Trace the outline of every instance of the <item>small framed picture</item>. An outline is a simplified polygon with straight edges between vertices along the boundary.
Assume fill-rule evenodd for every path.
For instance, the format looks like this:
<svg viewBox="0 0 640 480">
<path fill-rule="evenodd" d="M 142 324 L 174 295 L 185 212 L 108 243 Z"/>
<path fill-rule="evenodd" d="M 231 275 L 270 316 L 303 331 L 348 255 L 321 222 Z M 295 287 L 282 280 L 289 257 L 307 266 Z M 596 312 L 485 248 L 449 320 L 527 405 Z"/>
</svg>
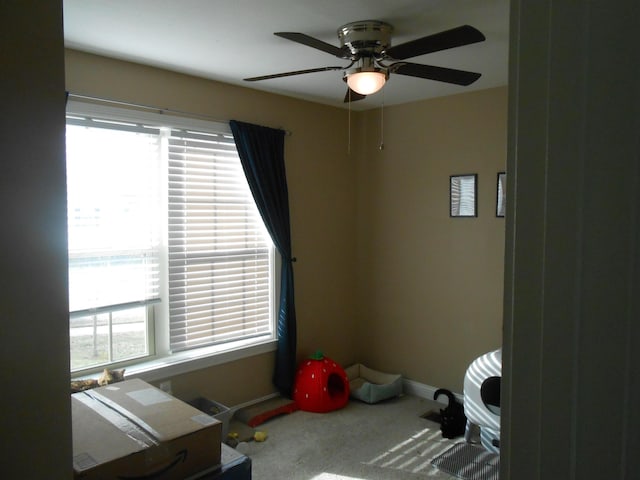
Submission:
<svg viewBox="0 0 640 480">
<path fill-rule="evenodd" d="M 499 172 L 497 175 L 497 183 L 496 210 L 496 217 L 505 217 L 506 199 L 506 172 Z"/>
<path fill-rule="evenodd" d="M 478 178 L 477 174 L 465 174 L 461 175 L 450 175 L 450 217 L 477 217 L 477 190 Z"/>
</svg>

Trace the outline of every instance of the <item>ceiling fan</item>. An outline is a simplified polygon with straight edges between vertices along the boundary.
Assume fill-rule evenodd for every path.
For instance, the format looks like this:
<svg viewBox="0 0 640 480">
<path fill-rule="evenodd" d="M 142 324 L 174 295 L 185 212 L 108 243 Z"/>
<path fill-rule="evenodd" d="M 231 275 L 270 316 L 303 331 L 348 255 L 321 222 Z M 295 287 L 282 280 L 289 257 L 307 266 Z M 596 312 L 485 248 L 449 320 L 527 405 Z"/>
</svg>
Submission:
<svg viewBox="0 0 640 480">
<path fill-rule="evenodd" d="M 246 78 L 245 81 L 257 81 L 332 70 L 344 70 L 343 78 L 348 87 L 344 102 L 360 100 L 380 90 L 384 85 L 391 73 L 433 80 L 465 86 L 474 82 L 482 75 L 479 73 L 408 62 L 404 60 L 417 56 L 484 41 L 486 37 L 474 27 L 465 25 L 420 38 L 395 46 L 391 46 L 391 35 L 394 29 L 390 24 L 376 20 L 366 20 L 345 24 L 336 31 L 340 42 L 338 47 L 302 33 L 292 32 L 274 32 L 275 35 L 325 52 L 351 62 L 345 66 L 331 66 Z"/>
</svg>

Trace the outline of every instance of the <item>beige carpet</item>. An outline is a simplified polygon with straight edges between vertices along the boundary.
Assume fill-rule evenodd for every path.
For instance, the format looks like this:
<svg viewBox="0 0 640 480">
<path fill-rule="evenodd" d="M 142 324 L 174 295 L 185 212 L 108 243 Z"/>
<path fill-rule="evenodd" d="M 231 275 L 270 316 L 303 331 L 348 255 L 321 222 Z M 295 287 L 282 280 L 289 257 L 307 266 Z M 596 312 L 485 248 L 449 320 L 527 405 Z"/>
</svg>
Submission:
<svg viewBox="0 0 640 480">
<path fill-rule="evenodd" d="M 440 471 L 429 463 L 432 459 L 462 439 L 448 440 L 441 437 L 439 425 L 420 417 L 426 412 L 439 406 L 435 402 L 408 395 L 372 405 L 353 400 L 342 410 L 321 414 L 299 411 L 274 418 L 254 429 L 267 432 L 267 441 L 242 443 L 236 448 L 252 458 L 253 479 L 260 480 L 384 480 L 451 479 L 455 478 Z"/>
</svg>

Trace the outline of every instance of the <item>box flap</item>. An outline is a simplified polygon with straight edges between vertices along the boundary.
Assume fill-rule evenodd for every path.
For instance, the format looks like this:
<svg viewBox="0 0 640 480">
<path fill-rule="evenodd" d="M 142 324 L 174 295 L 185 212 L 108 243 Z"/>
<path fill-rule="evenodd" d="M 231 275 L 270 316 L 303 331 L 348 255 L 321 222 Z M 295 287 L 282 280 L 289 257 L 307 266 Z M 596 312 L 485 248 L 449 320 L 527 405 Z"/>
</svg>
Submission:
<svg viewBox="0 0 640 480">
<path fill-rule="evenodd" d="M 138 379 L 132 379 L 92 390 L 83 393 L 121 413 L 126 418 L 150 434 L 158 441 L 167 441 L 199 430 L 219 421 L 176 398 Z"/>
<path fill-rule="evenodd" d="M 72 428 L 74 460 L 74 470 L 79 471 L 86 470 L 145 449 L 156 444 L 155 440 L 143 431 L 137 428 L 117 413 L 93 399 L 84 395 L 73 395 L 72 399 Z"/>
</svg>

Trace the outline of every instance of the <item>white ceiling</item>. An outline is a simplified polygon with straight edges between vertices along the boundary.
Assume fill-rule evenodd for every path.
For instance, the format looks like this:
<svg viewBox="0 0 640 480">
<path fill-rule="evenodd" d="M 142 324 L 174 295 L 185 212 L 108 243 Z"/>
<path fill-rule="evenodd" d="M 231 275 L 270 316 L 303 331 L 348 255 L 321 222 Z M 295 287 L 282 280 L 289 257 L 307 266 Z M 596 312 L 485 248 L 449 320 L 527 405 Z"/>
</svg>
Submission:
<svg viewBox="0 0 640 480">
<path fill-rule="evenodd" d="M 272 35 L 277 31 L 301 32 L 339 47 L 336 31 L 341 25 L 358 20 L 381 20 L 393 25 L 392 46 L 465 24 L 473 25 L 486 36 L 487 41 L 412 58 L 411 62 L 479 72 L 483 75 L 478 81 L 467 87 L 393 74 L 382 92 L 352 104 L 352 109 L 363 110 L 384 105 L 390 105 L 500 86 L 507 84 L 509 0 L 206 0 L 64 0 L 64 26 L 66 47 L 168 69 L 233 84 L 341 107 L 346 90 L 341 71 L 329 71 L 250 83 L 241 80 L 248 77 L 349 63 L 321 51 Z"/>
</svg>

